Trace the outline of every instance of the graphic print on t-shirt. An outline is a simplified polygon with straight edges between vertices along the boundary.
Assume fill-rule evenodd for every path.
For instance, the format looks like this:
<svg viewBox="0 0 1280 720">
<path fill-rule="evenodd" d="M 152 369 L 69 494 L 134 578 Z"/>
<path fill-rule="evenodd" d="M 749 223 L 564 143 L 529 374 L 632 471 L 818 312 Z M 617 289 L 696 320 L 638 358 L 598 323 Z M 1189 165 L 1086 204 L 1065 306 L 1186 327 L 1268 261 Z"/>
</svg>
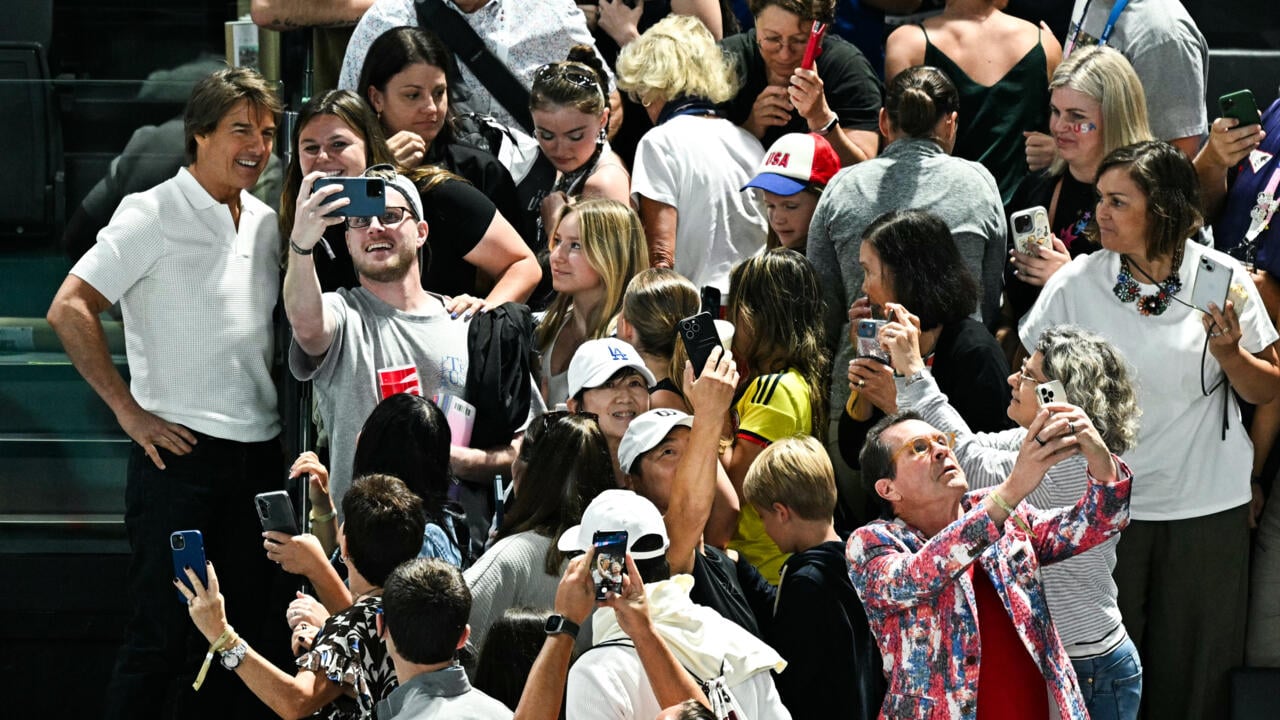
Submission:
<svg viewBox="0 0 1280 720">
<path fill-rule="evenodd" d="M 422 395 L 422 388 L 418 371 L 413 364 L 377 369 L 379 391 L 382 400 L 396 394 L 403 393 L 420 396 Z"/>
</svg>

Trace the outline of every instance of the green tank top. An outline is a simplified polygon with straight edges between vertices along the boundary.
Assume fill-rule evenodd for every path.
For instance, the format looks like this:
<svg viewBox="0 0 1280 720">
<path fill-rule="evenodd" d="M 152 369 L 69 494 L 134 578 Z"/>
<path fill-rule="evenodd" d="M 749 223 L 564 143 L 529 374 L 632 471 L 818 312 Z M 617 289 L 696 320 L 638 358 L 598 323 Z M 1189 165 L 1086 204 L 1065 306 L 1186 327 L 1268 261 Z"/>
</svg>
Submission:
<svg viewBox="0 0 1280 720">
<path fill-rule="evenodd" d="M 992 173 L 998 184 L 1003 204 L 1008 205 L 1028 172 L 1023 131 L 1047 131 L 1049 97 L 1046 55 L 1039 41 L 995 84 L 988 86 L 973 81 L 964 70 L 930 42 L 926 31 L 921 27 L 926 39 L 925 64 L 941 69 L 957 87 L 960 101 L 957 135 L 953 155 L 981 163 Z"/>
</svg>

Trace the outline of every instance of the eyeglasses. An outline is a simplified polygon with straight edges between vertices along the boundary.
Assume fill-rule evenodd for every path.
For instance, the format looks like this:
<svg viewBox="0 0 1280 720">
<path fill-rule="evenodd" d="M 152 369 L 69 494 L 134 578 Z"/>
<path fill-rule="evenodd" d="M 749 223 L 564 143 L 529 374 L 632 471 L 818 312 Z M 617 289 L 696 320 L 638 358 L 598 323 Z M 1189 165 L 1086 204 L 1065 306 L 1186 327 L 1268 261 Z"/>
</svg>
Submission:
<svg viewBox="0 0 1280 720">
<path fill-rule="evenodd" d="M 1019 384 L 1019 388 L 1026 383 L 1040 384 L 1044 382 L 1032 376 L 1028 372 L 1027 362 L 1024 360 L 1018 372 Z"/>
<path fill-rule="evenodd" d="M 808 43 L 808 36 L 800 37 L 784 38 L 776 36 L 772 37 L 758 36 L 757 40 L 762 49 L 767 49 L 772 52 L 780 51 L 784 46 L 796 53 L 802 53 L 805 49 Z"/>
<path fill-rule="evenodd" d="M 376 216 L 383 227 L 389 227 L 398 224 L 408 215 L 416 218 L 408 208 L 398 207 L 389 207 L 380 215 Z M 367 227 L 371 224 L 372 216 L 353 216 L 346 219 L 346 224 L 349 229 L 358 229 Z"/>
<path fill-rule="evenodd" d="M 927 455 L 935 445 L 941 445 L 949 449 L 954 447 L 956 436 L 956 432 L 941 432 L 934 434 L 917 436 L 908 440 L 890 456 L 890 466 L 895 465 L 897 460 L 903 453 L 910 451 L 916 457 Z"/>
<path fill-rule="evenodd" d="M 534 82 L 549 82 L 553 80 L 560 79 L 579 87 L 597 92 L 601 92 L 600 82 L 594 73 L 563 63 L 551 63 L 542 66 L 535 71 Z"/>
</svg>

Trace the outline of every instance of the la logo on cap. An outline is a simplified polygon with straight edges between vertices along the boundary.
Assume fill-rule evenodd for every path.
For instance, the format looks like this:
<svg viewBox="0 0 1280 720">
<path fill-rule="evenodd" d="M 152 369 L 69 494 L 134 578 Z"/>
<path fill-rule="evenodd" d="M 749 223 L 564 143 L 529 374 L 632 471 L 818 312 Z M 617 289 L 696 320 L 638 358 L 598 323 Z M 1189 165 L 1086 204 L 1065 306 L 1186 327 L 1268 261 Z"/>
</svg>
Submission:
<svg viewBox="0 0 1280 720">
<path fill-rule="evenodd" d="M 790 152 L 770 152 L 765 161 L 765 166 L 773 166 L 785 168 L 788 166 L 790 156 Z"/>
<path fill-rule="evenodd" d="M 623 349 L 613 345 L 609 345 L 608 348 L 609 353 L 612 359 L 616 361 L 628 361 L 629 357 Z"/>
</svg>

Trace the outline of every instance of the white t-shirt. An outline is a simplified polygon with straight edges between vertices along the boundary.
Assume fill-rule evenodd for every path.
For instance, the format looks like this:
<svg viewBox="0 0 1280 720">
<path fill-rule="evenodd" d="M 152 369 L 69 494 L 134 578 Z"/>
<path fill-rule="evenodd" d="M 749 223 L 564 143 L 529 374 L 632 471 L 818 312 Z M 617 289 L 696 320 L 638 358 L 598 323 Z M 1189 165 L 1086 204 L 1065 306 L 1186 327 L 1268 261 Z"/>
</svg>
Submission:
<svg viewBox="0 0 1280 720">
<path fill-rule="evenodd" d="M 622 645 L 596 647 L 580 657 L 570 669 L 565 702 L 565 720 L 646 720 L 656 717 L 662 710 L 634 648 Z M 760 671 L 730 689 L 750 720 L 790 720 L 790 715 L 782 704 L 771 675 L 768 671 Z"/>
<path fill-rule="evenodd" d="M 174 177 L 146 191 L 126 196 L 92 248 L 70 270 L 122 310 L 132 396 L 144 409 L 166 420 L 214 437 L 239 442 L 261 442 L 276 437 L 280 429 L 276 391 L 270 372 L 273 349 L 272 315 L 280 287 L 278 261 L 280 248 L 276 213 L 245 190 L 240 195 L 242 211 L 238 229 L 227 206 L 214 199 L 184 167 Z"/>
<path fill-rule="evenodd" d="M 1201 388 L 1201 361 L 1206 335 L 1199 311 L 1174 300 L 1161 316 L 1141 316 L 1135 303 L 1121 303 L 1113 292 L 1119 270 L 1119 255 L 1108 250 L 1078 257 L 1053 275 L 1021 323 L 1019 333 L 1024 346 L 1032 349 L 1044 329 L 1069 322 L 1100 334 L 1120 351 L 1134 371 L 1142 414 L 1136 446 L 1124 456 L 1135 475 L 1131 499 L 1132 517 L 1137 520 L 1158 521 L 1201 517 L 1249 503 L 1253 451 L 1234 396 L 1220 388 L 1205 398 Z M 1245 287 L 1251 300 L 1239 312 L 1243 349 L 1256 355 L 1278 339 L 1255 287 L 1238 262 L 1223 253 L 1189 241 L 1178 271 L 1184 287 L 1175 297 L 1189 303 L 1200 257 L 1208 256 L 1232 268 L 1233 282 Z M 1212 355 L 1204 351 L 1204 388 L 1208 388 L 1226 377 Z M 1229 398 L 1229 428 L 1223 441 L 1223 404 Z M 1154 294 L 1157 286 L 1139 283 L 1141 295 Z"/>
<path fill-rule="evenodd" d="M 727 295 L 729 272 L 734 264 L 763 250 L 768 230 L 766 214 L 755 191 L 743 192 L 739 189 L 753 177 L 765 151 L 754 136 L 725 119 L 687 116 L 677 116 L 645 133 L 636 150 L 632 179 L 632 194 L 676 207 L 678 215 L 674 268 L 700 288 L 711 284 Z"/>
</svg>

